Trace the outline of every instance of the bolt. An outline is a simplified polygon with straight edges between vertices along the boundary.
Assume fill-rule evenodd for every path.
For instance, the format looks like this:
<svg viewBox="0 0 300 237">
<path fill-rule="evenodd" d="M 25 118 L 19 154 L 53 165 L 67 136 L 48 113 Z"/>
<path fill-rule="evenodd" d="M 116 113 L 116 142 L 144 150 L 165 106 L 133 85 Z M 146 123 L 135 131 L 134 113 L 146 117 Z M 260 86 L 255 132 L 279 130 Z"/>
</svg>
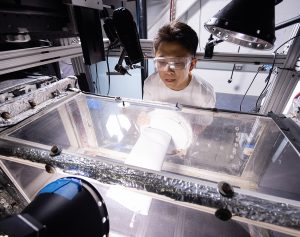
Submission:
<svg viewBox="0 0 300 237">
<path fill-rule="evenodd" d="M 221 195 L 225 197 L 232 198 L 234 195 L 234 191 L 231 185 L 225 182 L 219 182 L 218 185 L 218 190 Z"/>
<path fill-rule="evenodd" d="M 218 209 L 215 213 L 215 216 L 219 219 L 223 221 L 227 221 L 231 219 L 232 215 L 230 211 L 226 208 L 222 208 Z"/>
<path fill-rule="evenodd" d="M 61 153 L 62 149 L 56 145 L 53 145 L 50 152 L 50 155 L 53 156 L 59 155 Z"/>
<path fill-rule="evenodd" d="M 7 120 L 11 118 L 11 116 L 9 112 L 3 112 L 2 111 L 1 116 L 4 120 Z"/>
<path fill-rule="evenodd" d="M 46 164 L 45 167 L 45 169 L 47 173 L 51 173 L 51 174 L 55 173 L 55 169 L 52 165 L 48 164 Z"/>
<path fill-rule="evenodd" d="M 34 100 L 30 100 L 28 101 L 32 109 L 33 108 L 36 106 L 36 102 Z"/>
</svg>

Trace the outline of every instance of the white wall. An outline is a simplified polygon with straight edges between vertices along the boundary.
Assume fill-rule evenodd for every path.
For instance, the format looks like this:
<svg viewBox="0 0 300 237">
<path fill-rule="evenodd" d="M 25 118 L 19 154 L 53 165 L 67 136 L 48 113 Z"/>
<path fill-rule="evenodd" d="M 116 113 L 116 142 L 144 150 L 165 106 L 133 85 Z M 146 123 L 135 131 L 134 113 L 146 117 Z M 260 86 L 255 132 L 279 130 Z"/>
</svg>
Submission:
<svg viewBox="0 0 300 237">
<path fill-rule="evenodd" d="M 196 69 L 194 72 L 201 76 L 204 79 L 210 83 L 214 88 L 216 92 L 232 94 L 236 94 L 243 95 L 246 91 L 256 73 L 254 72 L 241 72 L 235 71 L 233 75 L 232 82 L 228 84 L 228 80 L 231 75 L 231 71 L 212 70 L 202 69 Z M 252 85 L 247 94 L 247 95 L 258 96 L 261 92 L 265 84 L 265 79 L 268 75 L 265 73 L 259 73 L 255 79 Z"/>
</svg>

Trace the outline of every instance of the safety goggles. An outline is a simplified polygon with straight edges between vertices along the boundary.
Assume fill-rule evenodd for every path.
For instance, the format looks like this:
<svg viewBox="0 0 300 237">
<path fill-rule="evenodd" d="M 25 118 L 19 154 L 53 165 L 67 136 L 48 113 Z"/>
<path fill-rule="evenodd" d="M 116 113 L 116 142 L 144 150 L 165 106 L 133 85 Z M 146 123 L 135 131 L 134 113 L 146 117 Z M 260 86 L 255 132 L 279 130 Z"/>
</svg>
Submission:
<svg viewBox="0 0 300 237">
<path fill-rule="evenodd" d="M 191 57 L 155 57 L 154 60 L 155 65 L 158 70 L 163 70 L 167 68 L 167 66 L 172 70 L 179 70 L 186 69 L 189 65 L 191 62 Z"/>
</svg>

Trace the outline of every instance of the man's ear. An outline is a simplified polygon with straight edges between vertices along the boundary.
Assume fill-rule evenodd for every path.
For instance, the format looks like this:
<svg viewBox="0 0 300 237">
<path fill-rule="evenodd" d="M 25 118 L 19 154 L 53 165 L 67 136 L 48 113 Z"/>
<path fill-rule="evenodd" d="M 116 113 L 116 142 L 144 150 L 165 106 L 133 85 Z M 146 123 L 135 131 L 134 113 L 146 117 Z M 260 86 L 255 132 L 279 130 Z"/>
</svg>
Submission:
<svg viewBox="0 0 300 237">
<path fill-rule="evenodd" d="M 195 58 L 193 58 L 191 62 L 190 69 L 189 71 L 191 71 L 195 68 L 197 63 L 197 59 Z"/>
</svg>

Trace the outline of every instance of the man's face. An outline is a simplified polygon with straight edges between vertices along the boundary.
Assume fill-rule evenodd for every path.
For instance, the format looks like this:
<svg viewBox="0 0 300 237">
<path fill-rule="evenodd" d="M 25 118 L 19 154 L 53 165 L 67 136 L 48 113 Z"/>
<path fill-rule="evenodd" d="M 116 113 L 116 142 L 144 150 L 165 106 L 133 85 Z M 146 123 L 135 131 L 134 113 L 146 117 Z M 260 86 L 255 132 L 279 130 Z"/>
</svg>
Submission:
<svg viewBox="0 0 300 237">
<path fill-rule="evenodd" d="M 192 58 L 191 54 L 182 46 L 178 43 L 174 42 L 161 42 L 155 54 L 156 59 L 156 67 L 158 71 L 159 75 L 161 79 L 167 87 L 173 90 L 181 90 L 185 88 L 189 83 L 191 79 L 191 75 L 190 73 L 196 64 L 196 60 Z"/>
</svg>

